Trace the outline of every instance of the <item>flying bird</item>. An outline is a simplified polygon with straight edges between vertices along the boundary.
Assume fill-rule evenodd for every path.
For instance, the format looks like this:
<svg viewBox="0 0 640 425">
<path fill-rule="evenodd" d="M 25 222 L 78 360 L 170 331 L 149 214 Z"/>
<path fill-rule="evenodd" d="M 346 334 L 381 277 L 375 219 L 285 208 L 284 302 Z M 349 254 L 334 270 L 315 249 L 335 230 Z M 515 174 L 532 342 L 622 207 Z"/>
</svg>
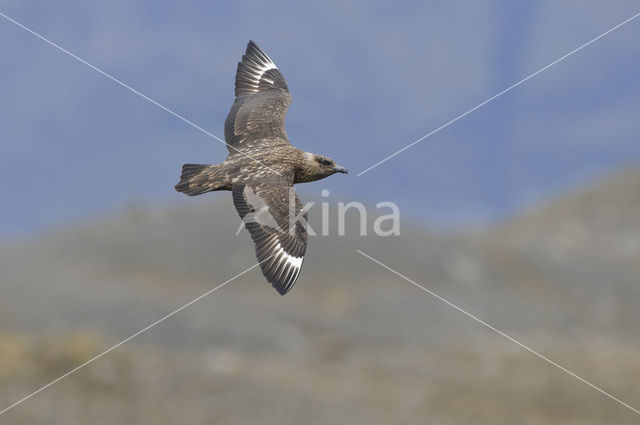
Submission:
<svg viewBox="0 0 640 425">
<path fill-rule="evenodd" d="M 235 81 L 235 100 L 226 118 L 225 125 L 225 141 L 229 154 L 223 163 L 214 165 L 198 164 L 183 164 L 179 183 L 174 187 L 177 191 L 190 196 L 221 190 L 231 191 L 235 207 L 249 232 L 255 245 L 256 255 L 265 278 L 282 295 L 290 291 L 299 276 L 307 245 L 307 214 L 293 188 L 294 184 L 316 181 L 337 173 L 347 173 L 347 169 L 336 164 L 334 160 L 325 156 L 303 151 L 293 146 L 287 138 L 284 126 L 286 112 L 291 102 L 291 96 L 285 79 L 269 56 L 251 40 L 238 66 Z"/>
</svg>

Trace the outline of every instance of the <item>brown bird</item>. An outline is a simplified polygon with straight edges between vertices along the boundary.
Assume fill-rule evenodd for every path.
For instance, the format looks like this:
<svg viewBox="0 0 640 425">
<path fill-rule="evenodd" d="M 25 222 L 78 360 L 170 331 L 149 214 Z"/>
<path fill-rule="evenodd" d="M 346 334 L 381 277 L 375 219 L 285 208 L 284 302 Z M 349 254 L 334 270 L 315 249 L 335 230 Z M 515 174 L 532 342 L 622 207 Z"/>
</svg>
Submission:
<svg viewBox="0 0 640 425">
<path fill-rule="evenodd" d="M 291 99 L 286 81 L 272 60 L 251 40 L 242 59 L 238 65 L 235 82 L 235 100 L 225 122 L 225 140 L 229 153 L 225 161 L 217 165 L 183 164 L 180 182 L 174 187 L 177 191 L 192 196 L 219 190 L 232 191 L 234 205 L 255 243 L 256 254 L 264 276 L 282 296 L 293 287 L 299 275 L 307 245 L 307 215 L 293 188 L 293 184 L 316 181 L 337 173 L 347 173 L 347 169 L 338 165 L 328 157 L 303 151 L 293 146 L 288 140 L 284 126 L 285 115 Z"/>
</svg>

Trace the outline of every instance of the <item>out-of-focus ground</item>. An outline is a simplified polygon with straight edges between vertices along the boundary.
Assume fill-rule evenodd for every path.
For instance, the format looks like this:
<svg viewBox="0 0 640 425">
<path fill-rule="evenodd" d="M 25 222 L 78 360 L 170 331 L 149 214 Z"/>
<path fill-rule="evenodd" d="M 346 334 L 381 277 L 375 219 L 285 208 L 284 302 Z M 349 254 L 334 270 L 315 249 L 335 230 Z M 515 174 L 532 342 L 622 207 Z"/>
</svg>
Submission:
<svg viewBox="0 0 640 425">
<path fill-rule="evenodd" d="M 635 407 L 640 405 L 640 170 L 623 172 L 487 229 L 455 235 L 435 234 L 404 221 L 399 238 L 357 237 L 312 237 L 303 273 L 293 292 L 282 298 L 254 270 L 1 416 L 1 424 L 336 424 L 498 424 L 636 424 L 640 416 L 354 252 L 360 249 Z M 217 201 L 166 208 L 132 208 L 121 214 L 59 230 L 28 240 L 0 246 L 0 410 L 255 263 L 252 245 L 246 232 L 234 237 L 239 221 L 227 194 L 216 194 Z"/>
</svg>

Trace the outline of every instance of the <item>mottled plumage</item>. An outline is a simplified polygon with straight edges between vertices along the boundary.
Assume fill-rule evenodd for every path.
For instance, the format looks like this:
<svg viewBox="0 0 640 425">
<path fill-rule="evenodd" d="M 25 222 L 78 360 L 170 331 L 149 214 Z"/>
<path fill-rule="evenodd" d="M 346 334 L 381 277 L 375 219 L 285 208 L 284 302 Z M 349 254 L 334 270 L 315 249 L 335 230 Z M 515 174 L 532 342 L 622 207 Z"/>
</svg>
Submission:
<svg viewBox="0 0 640 425">
<path fill-rule="evenodd" d="M 251 40 L 242 59 L 238 65 L 235 83 L 235 100 L 225 122 L 225 140 L 230 154 L 223 163 L 215 165 L 184 164 L 180 181 L 175 187 L 177 191 L 193 196 L 216 190 L 232 190 L 234 204 L 255 244 L 256 254 L 265 278 L 283 295 L 288 292 L 298 278 L 306 249 L 307 239 L 306 225 L 307 215 L 293 188 L 293 184 L 315 181 L 338 172 L 347 173 L 346 169 L 336 165 L 334 161 L 324 156 L 305 152 L 291 145 L 287 137 L 284 126 L 285 115 L 291 99 L 286 81 L 272 60 Z"/>
</svg>

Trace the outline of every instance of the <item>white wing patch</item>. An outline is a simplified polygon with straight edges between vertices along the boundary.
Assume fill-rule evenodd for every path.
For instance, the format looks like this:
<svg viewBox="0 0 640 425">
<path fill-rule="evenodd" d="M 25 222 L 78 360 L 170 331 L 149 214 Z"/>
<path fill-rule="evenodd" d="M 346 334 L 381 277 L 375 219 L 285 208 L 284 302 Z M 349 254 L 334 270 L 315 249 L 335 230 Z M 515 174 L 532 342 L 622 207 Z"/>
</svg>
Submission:
<svg viewBox="0 0 640 425">
<path fill-rule="evenodd" d="M 302 265 L 303 257 L 296 257 L 291 255 L 287 253 L 281 245 L 279 241 L 275 247 L 276 251 L 277 251 L 282 253 L 282 258 L 281 256 L 280 261 L 285 261 L 290 265 L 294 267 L 299 269 Z"/>
<path fill-rule="evenodd" d="M 272 278 L 280 284 L 278 286 L 282 288 L 282 292 L 284 293 L 288 292 L 296 281 L 300 272 L 303 260 L 303 257 L 296 257 L 287 253 L 278 240 L 274 245 L 272 242 L 273 248 L 269 250 L 273 252 L 272 256 L 275 258 L 275 263 L 272 272 Z"/>
<path fill-rule="evenodd" d="M 266 90 L 274 88 L 279 88 L 288 92 L 286 82 L 272 59 L 253 42 L 250 41 L 241 62 L 238 65 L 236 76 L 236 96 L 251 94 L 255 94 L 262 90 Z M 288 104 L 286 95 L 281 99 L 276 96 L 275 103 L 284 102 L 281 106 L 286 108 Z"/>
<path fill-rule="evenodd" d="M 247 61 L 245 62 L 247 69 L 245 76 L 246 82 L 251 84 L 252 88 L 251 90 L 255 93 L 259 92 L 258 91 L 259 83 L 263 76 L 266 72 L 272 69 L 277 69 L 277 67 L 269 57 L 265 55 L 265 57 L 262 63 L 258 63 L 251 58 L 247 56 Z M 271 84 L 273 84 L 273 80 L 264 78 L 266 82 L 267 81 Z"/>
</svg>

